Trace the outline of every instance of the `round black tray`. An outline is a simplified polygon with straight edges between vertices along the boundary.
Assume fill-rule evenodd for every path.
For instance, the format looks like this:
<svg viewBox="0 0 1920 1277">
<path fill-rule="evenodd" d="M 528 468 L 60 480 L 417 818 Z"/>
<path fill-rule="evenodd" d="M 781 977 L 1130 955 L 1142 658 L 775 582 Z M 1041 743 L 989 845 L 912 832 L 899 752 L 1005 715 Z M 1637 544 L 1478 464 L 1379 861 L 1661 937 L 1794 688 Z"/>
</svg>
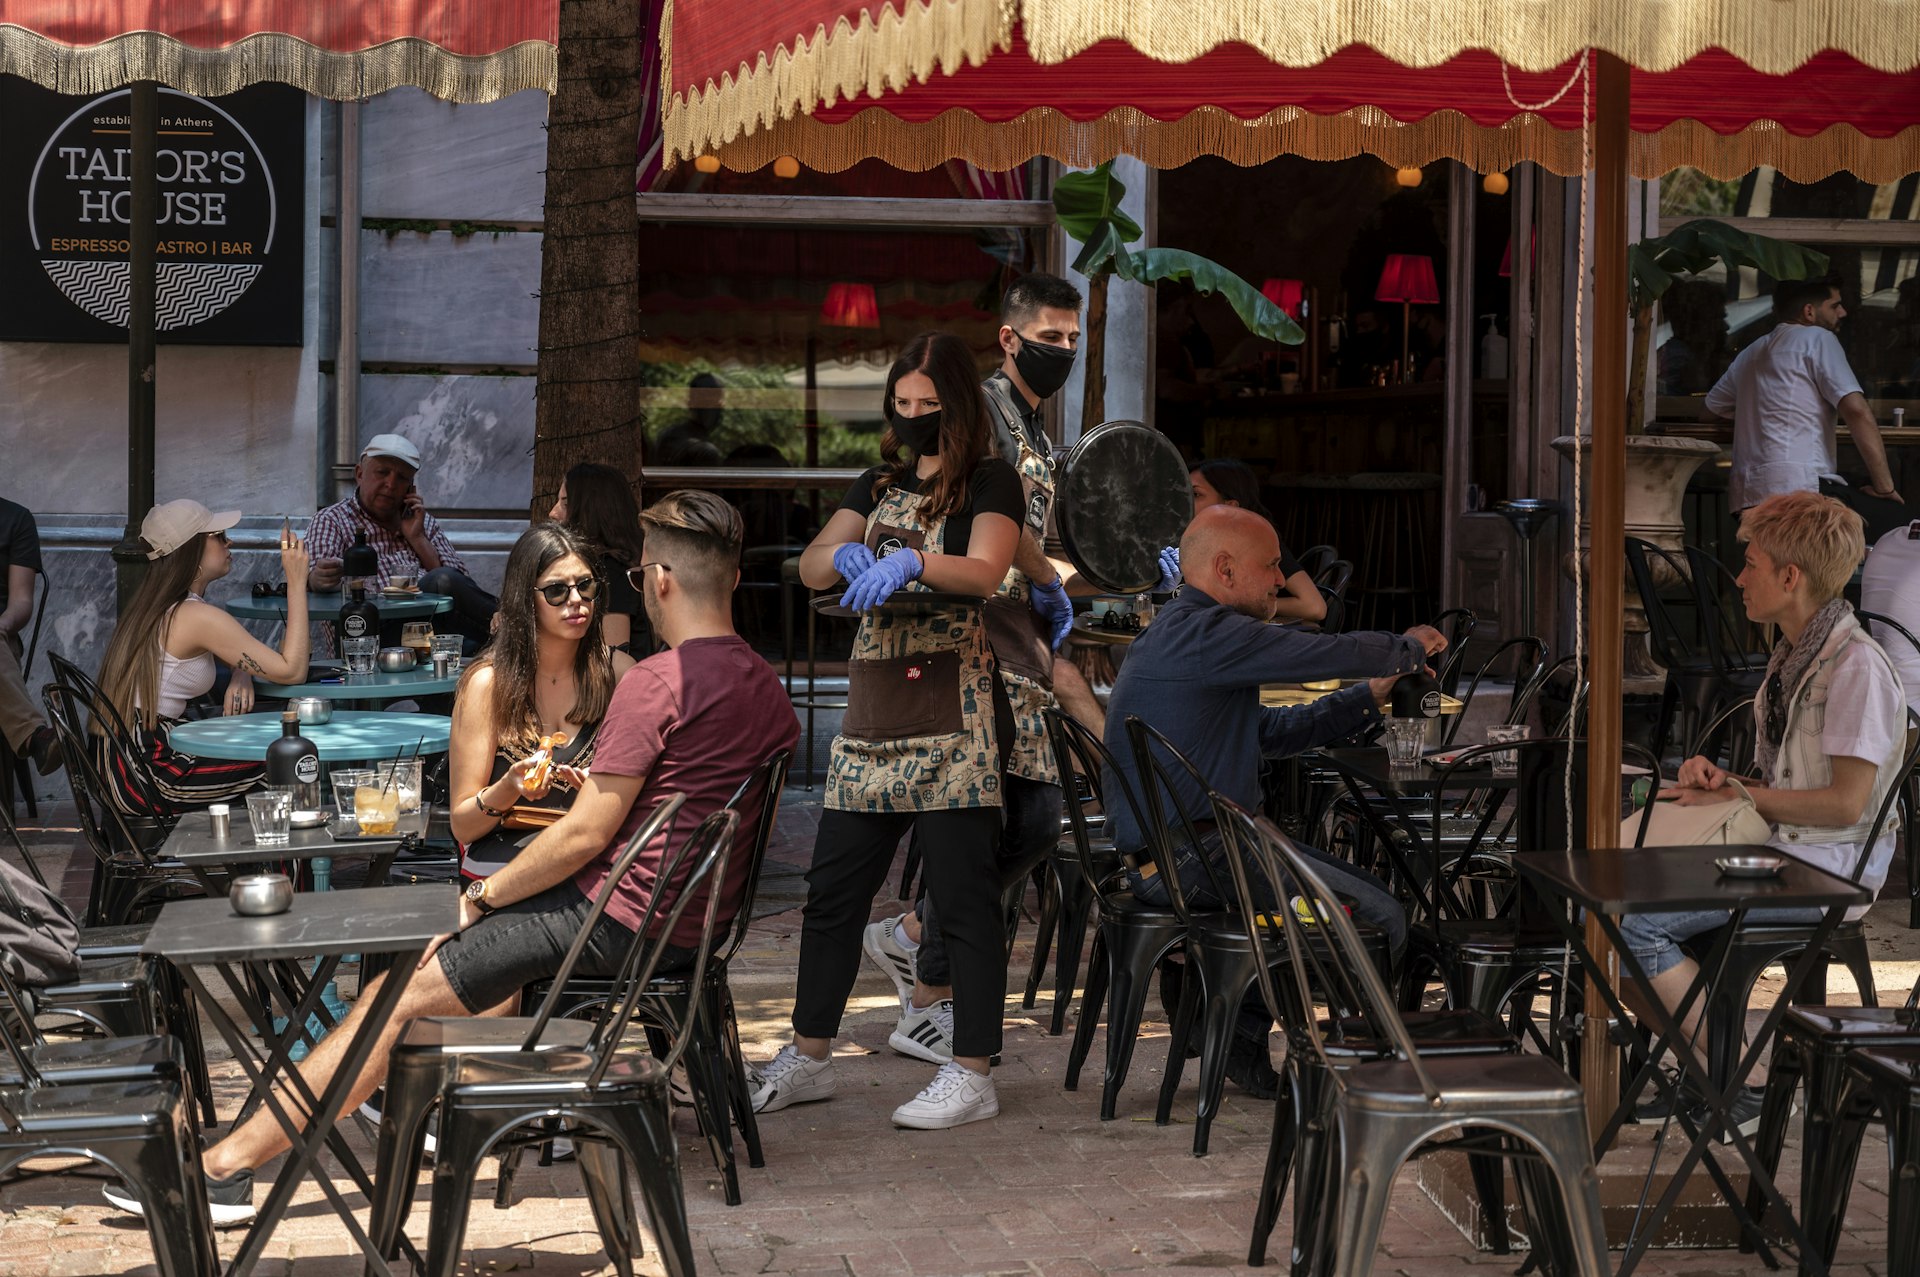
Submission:
<svg viewBox="0 0 1920 1277">
<path fill-rule="evenodd" d="M 898 615 L 923 615 L 960 606 L 982 606 L 985 600 L 977 596 L 943 591 L 902 589 L 896 591 L 884 602 L 872 610 Z M 840 604 L 843 590 L 815 597 L 810 605 L 815 612 L 823 616 L 843 618 L 856 618 L 862 614 Z"/>
</svg>

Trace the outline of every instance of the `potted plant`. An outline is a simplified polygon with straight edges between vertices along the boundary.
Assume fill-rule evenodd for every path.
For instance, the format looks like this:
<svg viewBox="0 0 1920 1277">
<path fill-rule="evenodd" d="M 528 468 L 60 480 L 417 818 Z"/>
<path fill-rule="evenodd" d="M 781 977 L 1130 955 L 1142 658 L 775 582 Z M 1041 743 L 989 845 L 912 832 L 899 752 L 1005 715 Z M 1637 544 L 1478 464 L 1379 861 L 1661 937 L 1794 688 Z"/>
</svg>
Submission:
<svg viewBox="0 0 1920 1277">
<path fill-rule="evenodd" d="M 1184 250 L 1162 247 L 1128 249 L 1144 230 L 1120 208 L 1126 188 L 1112 173 L 1110 160 L 1091 170 L 1070 172 L 1058 177 L 1052 195 L 1058 221 L 1067 234 L 1083 245 L 1072 266 L 1089 280 L 1085 329 L 1085 389 L 1081 421 L 1086 429 L 1104 420 L 1104 334 L 1108 281 L 1115 276 L 1150 286 L 1166 279 L 1188 283 L 1202 293 L 1221 293 L 1250 332 L 1274 342 L 1298 346 L 1305 334 L 1287 314 L 1244 279 L 1211 260 Z"/>
</svg>

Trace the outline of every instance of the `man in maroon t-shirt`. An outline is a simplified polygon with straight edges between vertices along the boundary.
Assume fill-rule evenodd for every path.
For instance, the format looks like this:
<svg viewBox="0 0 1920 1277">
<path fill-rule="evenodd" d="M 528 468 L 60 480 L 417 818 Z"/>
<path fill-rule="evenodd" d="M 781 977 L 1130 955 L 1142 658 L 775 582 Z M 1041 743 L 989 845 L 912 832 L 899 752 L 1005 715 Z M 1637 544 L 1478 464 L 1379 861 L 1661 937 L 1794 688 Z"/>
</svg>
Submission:
<svg viewBox="0 0 1920 1277">
<path fill-rule="evenodd" d="M 670 649 L 643 662 L 621 679 L 599 733 L 591 772 L 570 809 L 485 883 L 478 899 L 462 898 L 457 931 L 430 945 L 350 1095 L 349 1107 L 364 1102 L 383 1079 L 392 1041 L 412 1018 L 504 1011 L 523 986 L 556 973 L 615 857 L 650 811 L 671 791 L 688 796 L 674 827 L 682 840 L 733 794 L 763 761 L 796 743 L 799 725 L 781 683 L 731 627 L 731 596 L 737 580 L 743 528 L 736 510 L 711 493 L 682 490 L 642 512 L 647 562 L 633 570 L 650 622 Z M 242 1224 L 252 1218 L 252 1171 L 289 1146 L 279 1125 L 264 1108 L 202 1155 L 214 1223 Z M 581 975 L 615 975 L 632 944 L 669 847 L 649 847 L 614 893 L 582 956 Z M 373 1000 L 371 982 L 339 1031 L 329 1034 L 299 1067 L 314 1094 L 326 1087 Z M 662 970 L 692 964 L 703 923 L 703 900 L 690 901 L 662 959 Z M 736 914 L 748 866 L 740 853 L 730 863 L 718 915 L 722 924 Z M 109 1188 L 108 1200 L 128 1210 L 142 1211 L 130 1189 Z M 735 847 L 749 847 L 756 830 L 743 823 Z"/>
</svg>

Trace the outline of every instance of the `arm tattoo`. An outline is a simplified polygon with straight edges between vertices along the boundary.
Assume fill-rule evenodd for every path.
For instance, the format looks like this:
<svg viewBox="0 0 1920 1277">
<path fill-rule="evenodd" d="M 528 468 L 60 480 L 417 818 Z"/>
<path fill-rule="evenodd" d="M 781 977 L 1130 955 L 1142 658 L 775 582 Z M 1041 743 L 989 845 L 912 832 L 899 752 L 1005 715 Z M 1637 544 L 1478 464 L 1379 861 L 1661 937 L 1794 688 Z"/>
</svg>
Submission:
<svg viewBox="0 0 1920 1277">
<path fill-rule="evenodd" d="M 263 668 L 251 654 L 242 652 L 236 663 L 237 667 L 252 674 L 264 674 Z"/>
</svg>

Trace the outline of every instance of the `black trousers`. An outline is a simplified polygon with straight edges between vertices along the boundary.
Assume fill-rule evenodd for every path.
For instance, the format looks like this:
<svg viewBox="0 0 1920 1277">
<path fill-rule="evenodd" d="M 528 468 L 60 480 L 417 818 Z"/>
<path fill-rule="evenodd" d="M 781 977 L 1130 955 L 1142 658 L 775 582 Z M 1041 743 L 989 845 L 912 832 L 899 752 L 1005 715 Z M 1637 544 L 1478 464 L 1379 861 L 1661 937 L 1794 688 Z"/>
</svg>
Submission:
<svg viewBox="0 0 1920 1277">
<path fill-rule="evenodd" d="M 793 1028 L 801 1037 L 835 1037 L 860 965 L 862 934 L 901 838 L 917 827 L 927 891 L 937 901 L 939 924 L 950 955 L 955 1014 L 954 1053 L 962 1057 L 991 1056 L 1000 1050 L 1007 977 L 998 869 L 1001 817 L 999 808 L 975 808 L 919 813 L 852 813 L 833 810 L 822 811 L 812 862 L 806 876 L 809 890 L 804 910 Z"/>
</svg>

